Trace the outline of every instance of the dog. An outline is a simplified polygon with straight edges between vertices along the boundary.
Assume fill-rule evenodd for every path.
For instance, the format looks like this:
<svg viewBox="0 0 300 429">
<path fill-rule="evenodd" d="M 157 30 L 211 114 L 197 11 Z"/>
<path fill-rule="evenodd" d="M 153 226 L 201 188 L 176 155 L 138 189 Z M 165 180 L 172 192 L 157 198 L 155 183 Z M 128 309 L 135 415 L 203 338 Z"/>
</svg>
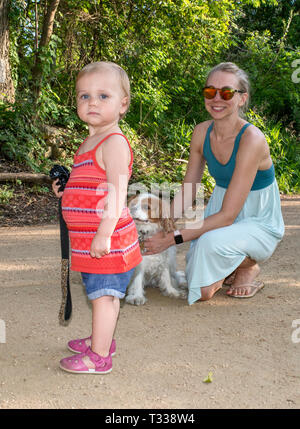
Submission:
<svg viewBox="0 0 300 429">
<path fill-rule="evenodd" d="M 145 296 L 145 286 L 159 287 L 163 295 L 178 298 L 186 298 L 186 294 L 187 285 L 184 271 L 176 271 L 176 245 L 175 245 L 158 254 L 148 255 L 144 256 L 142 261 L 136 268 L 128 288 L 127 294 L 125 298 L 125 302 L 135 305 L 143 305 L 147 300 Z M 170 232 L 176 230 L 174 222 L 168 215 L 166 202 L 155 195 L 148 193 L 143 193 L 128 199 L 128 207 L 132 217 L 135 222 L 139 238 L 141 250 L 143 251 L 143 241 L 160 231 Z"/>
</svg>

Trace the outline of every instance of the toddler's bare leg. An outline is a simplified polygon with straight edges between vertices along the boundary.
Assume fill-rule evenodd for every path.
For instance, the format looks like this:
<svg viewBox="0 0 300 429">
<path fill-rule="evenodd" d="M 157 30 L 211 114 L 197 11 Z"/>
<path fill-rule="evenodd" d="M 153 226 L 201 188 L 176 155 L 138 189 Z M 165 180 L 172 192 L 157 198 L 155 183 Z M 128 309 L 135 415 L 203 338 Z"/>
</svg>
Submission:
<svg viewBox="0 0 300 429">
<path fill-rule="evenodd" d="M 119 313 L 120 305 L 119 298 L 112 296 L 104 296 L 99 298 L 92 301 L 93 312 L 92 319 L 92 342 L 91 347 L 94 352 L 104 357 L 108 356 Z"/>
<path fill-rule="evenodd" d="M 92 301 L 92 336 L 91 347 L 92 351 L 104 357 L 108 356 L 119 313 L 120 305 L 119 299 L 113 296 L 103 296 Z M 84 363 L 90 368 L 94 368 L 95 366 L 90 360 L 88 356 L 83 357 Z"/>
</svg>

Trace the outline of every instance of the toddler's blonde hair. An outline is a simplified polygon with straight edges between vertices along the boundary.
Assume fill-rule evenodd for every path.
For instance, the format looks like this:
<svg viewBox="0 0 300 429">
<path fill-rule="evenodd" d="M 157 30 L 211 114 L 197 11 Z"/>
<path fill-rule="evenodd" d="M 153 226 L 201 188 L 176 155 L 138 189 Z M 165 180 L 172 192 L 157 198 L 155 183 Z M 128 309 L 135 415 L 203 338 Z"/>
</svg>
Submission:
<svg viewBox="0 0 300 429">
<path fill-rule="evenodd" d="M 129 108 L 131 96 L 130 95 L 130 82 L 128 76 L 126 72 L 122 67 L 115 63 L 103 61 L 99 61 L 88 64 L 78 73 L 76 81 L 76 85 L 81 77 L 88 73 L 106 71 L 113 71 L 118 76 L 121 88 L 123 92 L 125 97 L 127 97 L 127 107 L 126 111 L 122 114 L 119 115 L 121 120 L 126 114 Z"/>
</svg>

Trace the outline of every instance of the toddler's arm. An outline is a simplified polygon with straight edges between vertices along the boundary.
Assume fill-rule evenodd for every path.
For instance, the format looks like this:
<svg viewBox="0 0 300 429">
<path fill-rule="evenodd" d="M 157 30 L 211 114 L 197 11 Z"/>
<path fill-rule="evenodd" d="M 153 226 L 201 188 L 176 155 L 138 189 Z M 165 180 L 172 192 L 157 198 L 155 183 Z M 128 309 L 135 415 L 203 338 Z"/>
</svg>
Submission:
<svg viewBox="0 0 300 429">
<path fill-rule="evenodd" d="M 130 162 L 130 152 L 127 144 L 123 137 L 115 135 L 111 137 L 100 146 L 96 153 L 97 162 L 101 159 L 105 167 L 108 185 L 108 192 L 104 212 L 97 232 L 92 242 L 90 253 L 92 257 L 101 257 L 110 252 L 110 238 L 121 215 L 126 202 L 128 181 L 128 166 Z"/>
</svg>

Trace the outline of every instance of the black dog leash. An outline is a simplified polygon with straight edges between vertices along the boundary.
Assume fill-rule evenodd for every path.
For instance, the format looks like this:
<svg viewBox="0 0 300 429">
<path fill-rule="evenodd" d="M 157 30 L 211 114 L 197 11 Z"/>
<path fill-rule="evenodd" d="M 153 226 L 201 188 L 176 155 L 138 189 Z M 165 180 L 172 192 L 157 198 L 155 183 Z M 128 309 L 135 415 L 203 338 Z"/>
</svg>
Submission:
<svg viewBox="0 0 300 429">
<path fill-rule="evenodd" d="M 58 206 L 59 210 L 60 237 L 61 251 L 61 281 L 62 299 L 60 308 L 59 313 L 59 320 L 61 324 L 65 324 L 70 319 L 72 312 L 72 305 L 70 285 L 69 255 L 69 236 L 67 226 L 63 218 L 62 213 L 61 198 L 59 198 Z M 58 165 L 54 165 L 50 172 L 50 177 L 53 181 L 58 179 L 58 183 L 60 186 L 58 190 L 59 192 L 63 191 L 68 180 L 69 176 L 69 172 L 67 168 L 63 166 Z"/>
</svg>

